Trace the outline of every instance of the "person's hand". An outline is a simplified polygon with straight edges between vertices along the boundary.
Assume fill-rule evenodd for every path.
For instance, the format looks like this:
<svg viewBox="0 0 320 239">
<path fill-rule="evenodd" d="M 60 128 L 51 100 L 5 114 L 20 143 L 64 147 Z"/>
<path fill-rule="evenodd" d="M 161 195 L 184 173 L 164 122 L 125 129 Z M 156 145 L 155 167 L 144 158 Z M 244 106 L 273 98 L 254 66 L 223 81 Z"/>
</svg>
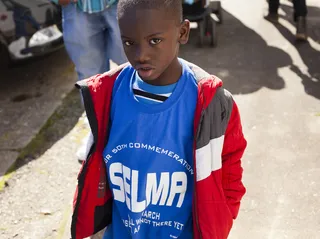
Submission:
<svg viewBox="0 0 320 239">
<path fill-rule="evenodd" d="M 76 0 L 60 0 L 58 1 L 59 5 L 64 6 L 68 5 L 70 3 L 74 3 L 78 1 Z"/>
</svg>

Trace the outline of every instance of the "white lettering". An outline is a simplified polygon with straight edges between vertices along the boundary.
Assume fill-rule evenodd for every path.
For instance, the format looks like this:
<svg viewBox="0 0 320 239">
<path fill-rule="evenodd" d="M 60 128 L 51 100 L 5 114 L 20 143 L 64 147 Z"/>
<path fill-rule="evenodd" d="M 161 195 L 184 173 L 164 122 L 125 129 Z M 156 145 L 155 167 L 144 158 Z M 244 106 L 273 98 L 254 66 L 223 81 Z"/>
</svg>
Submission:
<svg viewBox="0 0 320 239">
<path fill-rule="evenodd" d="M 149 205 L 151 200 L 151 193 L 152 195 L 152 203 L 153 205 L 157 205 L 161 195 L 161 199 L 159 205 L 165 205 L 166 200 L 168 196 L 169 190 L 170 179 L 169 178 L 169 173 L 164 172 L 166 173 L 161 173 L 159 185 L 157 187 L 157 178 L 156 173 L 149 173 L 147 176 L 146 196 L 147 201 L 147 205 Z"/>
<path fill-rule="evenodd" d="M 179 230 L 183 230 L 183 227 L 184 225 L 178 222 L 174 222 L 174 227 L 178 229 Z"/>
<path fill-rule="evenodd" d="M 125 226 L 125 227 L 129 227 L 129 221 L 128 220 L 124 220 L 123 218 L 123 222 Z"/>
<path fill-rule="evenodd" d="M 189 172 L 191 168 L 191 167 L 188 163 L 186 166 L 186 167 Z"/>
<path fill-rule="evenodd" d="M 172 221 L 169 221 L 155 222 L 153 220 L 152 224 L 153 222 L 153 227 L 159 227 L 166 226 L 171 227 L 172 225 Z"/>
<path fill-rule="evenodd" d="M 177 160 L 179 159 L 179 156 L 176 154 L 174 154 L 173 158 Z"/>
<path fill-rule="evenodd" d="M 167 154 L 168 152 L 168 150 L 166 150 L 162 149 L 161 152 L 161 154 Z"/>
<path fill-rule="evenodd" d="M 155 150 L 155 146 L 150 146 L 149 144 L 148 149 L 149 150 L 155 151 L 153 150 Z"/>
<path fill-rule="evenodd" d="M 157 220 L 161 220 L 160 219 L 161 214 L 156 212 L 148 211 L 143 211 L 142 213 L 142 217 L 149 219 Z"/>
<path fill-rule="evenodd" d="M 131 210 L 136 213 L 144 211 L 146 207 L 146 200 L 144 200 L 140 202 L 138 200 L 138 173 L 140 173 L 136 170 L 132 170 L 132 177 L 131 181 L 132 185 L 131 186 L 132 191 L 131 194 Z"/>
<path fill-rule="evenodd" d="M 169 206 L 171 206 L 175 197 L 176 194 L 180 194 L 177 206 L 178 207 L 180 208 L 184 200 L 185 195 L 187 187 L 187 177 L 185 173 L 183 172 L 175 172 L 172 174 L 171 183 L 170 195 L 169 197 L 166 205 Z M 178 185 L 179 181 L 181 185 Z"/>
<path fill-rule="evenodd" d="M 117 145 L 113 150 L 112 148 L 112 153 L 114 153 L 115 154 L 124 149 L 127 148 L 127 144 L 123 144 L 121 145 Z"/>
<path fill-rule="evenodd" d="M 177 195 L 178 199 L 176 207 L 181 207 L 184 201 L 187 185 L 187 177 L 185 172 L 175 172 L 171 174 L 168 172 L 162 172 L 160 175 L 155 173 L 148 173 L 146 176 L 146 187 L 140 190 L 145 190 L 144 198 L 139 198 L 144 195 L 139 193 L 139 171 L 131 169 L 119 163 L 112 163 L 109 168 L 109 172 L 111 184 L 115 200 L 126 204 L 128 209 L 136 213 L 144 211 L 149 204 L 164 206 L 162 205 L 172 206 Z M 149 215 L 145 214 L 147 218 L 150 218 L 156 220 L 160 220 L 160 214 L 151 214 Z"/>
<path fill-rule="evenodd" d="M 130 201 L 129 194 L 130 196 L 130 184 L 127 182 L 130 181 L 131 176 L 131 172 L 130 168 L 129 168 L 125 166 L 123 166 L 123 177 L 125 193 L 125 199 L 128 209 L 131 210 Z"/>
<path fill-rule="evenodd" d="M 142 144 L 141 148 L 146 149 L 148 149 L 148 145 L 146 144 Z"/>
<path fill-rule="evenodd" d="M 140 224 L 138 227 L 134 229 L 134 234 L 138 233 L 140 229 Z"/>
<path fill-rule="evenodd" d="M 121 177 L 114 175 L 117 173 L 122 174 L 122 164 L 120 163 L 114 163 L 110 165 L 109 169 L 110 179 L 111 183 L 119 187 L 121 189 L 117 189 L 113 188 L 114 199 L 118 201 L 123 202 L 125 201 L 125 194 L 123 186 L 123 180 Z"/>
<path fill-rule="evenodd" d="M 140 218 L 136 220 L 136 224 L 139 225 L 143 223 L 146 224 L 150 224 L 151 222 L 151 221 L 145 218 Z"/>
<path fill-rule="evenodd" d="M 153 212 L 152 217 L 153 220 L 160 220 L 160 213 Z"/>
</svg>

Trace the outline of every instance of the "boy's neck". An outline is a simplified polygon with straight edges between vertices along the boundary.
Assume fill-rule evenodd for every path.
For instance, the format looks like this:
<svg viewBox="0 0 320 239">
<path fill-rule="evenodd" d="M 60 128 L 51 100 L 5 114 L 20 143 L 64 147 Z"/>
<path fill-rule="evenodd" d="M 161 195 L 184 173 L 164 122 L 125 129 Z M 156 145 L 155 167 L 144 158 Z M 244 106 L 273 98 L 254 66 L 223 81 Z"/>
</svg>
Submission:
<svg viewBox="0 0 320 239">
<path fill-rule="evenodd" d="M 171 62 L 171 63 L 168 67 L 157 79 L 150 81 L 144 81 L 147 83 L 151 85 L 161 86 L 170 85 L 175 83 L 178 81 L 182 74 L 182 67 L 177 57 Z"/>
</svg>

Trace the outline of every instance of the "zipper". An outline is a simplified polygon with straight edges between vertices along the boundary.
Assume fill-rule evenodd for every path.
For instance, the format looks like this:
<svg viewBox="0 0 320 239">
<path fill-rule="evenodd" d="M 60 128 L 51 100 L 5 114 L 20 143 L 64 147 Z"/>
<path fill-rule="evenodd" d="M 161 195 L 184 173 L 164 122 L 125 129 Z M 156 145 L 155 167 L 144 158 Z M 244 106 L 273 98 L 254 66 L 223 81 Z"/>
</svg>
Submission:
<svg viewBox="0 0 320 239">
<path fill-rule="evenodd" d="M 194 210 L 195 214 L 196 226 L 198 230 L 199 238 L 202 239 L 202 233 L 200 228 L 198 215 L 197 200 L 196 179 L 197 176 L 196 171 L 196 154 L 194 154 L 195 159 L 194 162 L 195 166 L 194 187 Z M 200 132 L 201 125 L 203 120 L 204 113 L 204 109 L 203 105 L 204 99 L 203 99 L 199 121 L 197 127 L 194 138 L 195 142 L 194 143 L 194 149 L 196 153 L 196 142 L 199 136 Z M 203 98 L 204 97 L 203 88 L 202 86 L 200 90 L 200 96 L 201 94 Z"/>
<path fill-rule="evenodd" d="M 196 181 L 196 171 L 195 169 L 194 184 L 194 210 L 195 214 L 196 226 L 198 230 L 199 238 L 202 239 L 202 233 L 200 228 L 198 215 L 197 202 L 197 198 Z M 202 108 L 199 121 L 197 128 L 195 140 L 194 145 L 195 151 L 196 149 L 196 140 L 198 137 L 200 132 L 200 128 L 204 113 L 204 109 Z M 196 160 L 194 160 L 194 163 L 196 163 Z M 193 156 L 196 157 L 196 156 L 197 155 Z M 196 170 L 196 167 L 195 168 Z"/>
<path fill-rule="evenodd" d="M 202 239 L 202 235 L 201 230 L 199 225 L 198 212 L 196 204 L 197 205 L 196 193 L 196 189 L 194 193 L 195 195 L 195 199 L 194 197 L 195 202 L 194 209 L 195 213 L 196 225 L 198 230 L 199 238 Z"/>
</svg>

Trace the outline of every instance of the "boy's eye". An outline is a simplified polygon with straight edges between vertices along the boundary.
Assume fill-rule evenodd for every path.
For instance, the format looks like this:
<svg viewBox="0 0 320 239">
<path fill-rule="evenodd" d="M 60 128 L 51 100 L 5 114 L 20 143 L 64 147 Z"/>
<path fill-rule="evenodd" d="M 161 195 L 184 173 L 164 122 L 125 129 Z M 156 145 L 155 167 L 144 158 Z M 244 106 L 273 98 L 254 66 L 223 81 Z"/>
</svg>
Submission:
<svg viewBox="0 0 320 239">
<path fill-rule="evenodd" d="M 124 43 L 123 41 L 124 45 L 129 46 L 133 45 L 133 42 L 131 41 L 124 41 Z"/>
<path fill-rule="evenodd" d="M 152 39 L 150 41 L 151 46 L 152 45 L 157 45 L 158 44 L 163 40 L 156 38 Z"/>
</svg>

